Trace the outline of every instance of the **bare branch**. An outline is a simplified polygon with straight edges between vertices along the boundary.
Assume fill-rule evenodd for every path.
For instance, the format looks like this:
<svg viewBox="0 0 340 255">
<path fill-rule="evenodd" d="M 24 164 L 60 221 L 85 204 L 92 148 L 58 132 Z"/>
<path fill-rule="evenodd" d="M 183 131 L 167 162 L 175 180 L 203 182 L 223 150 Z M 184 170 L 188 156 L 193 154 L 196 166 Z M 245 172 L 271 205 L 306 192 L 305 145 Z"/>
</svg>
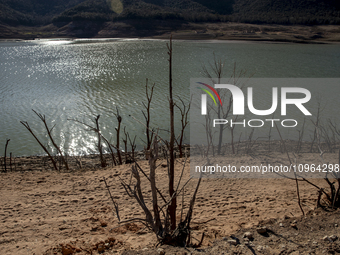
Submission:
<svg viewBox="0 0 340 255">
<path fill-rule="evenodd" d="M 46 121 L 45 115 L 38 113 L 34 110 L 32 108 L 32 110 L 41 120 L 44 124 L 48 135 L 53 145 L 56 149 L 60 155 L 61 159 L 63 162 L 67 171 L 69 170 L 68 164 L 67 161 L 64 156 L 61 150 L 57 144 L 55 142 L 53 138 L 51 133 L 55 125 L 50 129 L 49 128 Z"/>
<path fill-rule="evenodd" d="M 4 172 L 7 172 L 6 159 L 7 161 L 7 150 L 8 144 L 10 140 L 11 139 L 7 139 L 6 142 L 4 154 Z"/>
<path fill-rule="evenodd" d="M 103 177 L 104 182 L 109 194 L 113 204 L 115 208 L 116 214 L 117 217 L 119 222 L 120 222 L 119 211 L 118 204 L 113 198 L 108 185 L 107 184 L 105 177 Z"/>
<path fill-rule="evenodd" d="M 58 172 L 58 169 L 55 161 L 48 150 L 47 149 L 40 141 L 36 136 L 30 127 L 28 123 L 29 122 L 20 121 L 21 124 L 25 126 L 25 127 L 32 135 L 43 149 L 51 160 L 53 165 L 56 171 L 57 170 Z"/>
</svg>

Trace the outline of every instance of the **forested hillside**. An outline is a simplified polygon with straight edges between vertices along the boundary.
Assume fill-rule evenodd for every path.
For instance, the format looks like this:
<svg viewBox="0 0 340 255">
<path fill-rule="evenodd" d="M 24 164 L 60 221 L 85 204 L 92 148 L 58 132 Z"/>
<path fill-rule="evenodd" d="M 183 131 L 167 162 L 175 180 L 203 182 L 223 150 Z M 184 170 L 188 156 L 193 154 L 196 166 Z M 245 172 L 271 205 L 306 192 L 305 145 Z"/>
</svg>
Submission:
<svg viewBox="0 0 340 255">
<path fill-rule="evenodd" d="M 233 20 L 248 23 L 289 24 L 305 24 L 309 25 L 316 24 L 340 24 L 340 0 L 260 0 L 236 0 L 234 5 L 233 14 Z"/>
<path fill-rule="evenodd" d="M 11 25 L 38 25 L 43 24 L 50 23 L 52 19 L 55 15 L 58 15 L 67 9 L 72 7 L 80 3 L 86 1 L 84 0 L 25 0 L 0 0 L 0 22 Z"/>
<path fill-rule="evenodd" d="M 340 24 L 340 1 L 336 0 L 225 0 L 51 0 L 47 1 L 43 0 L 0 0 L 0 24 L 13 25 L 25 25 L 30 26 L 48 24 L 52 22 L 68 22 L 76 20 L 107 21 L 111 21 L 129 19 L 152 19 L 173 20 L 197 22 L 203 22 L 228 21 L 265 24 Z"/>
</svg>

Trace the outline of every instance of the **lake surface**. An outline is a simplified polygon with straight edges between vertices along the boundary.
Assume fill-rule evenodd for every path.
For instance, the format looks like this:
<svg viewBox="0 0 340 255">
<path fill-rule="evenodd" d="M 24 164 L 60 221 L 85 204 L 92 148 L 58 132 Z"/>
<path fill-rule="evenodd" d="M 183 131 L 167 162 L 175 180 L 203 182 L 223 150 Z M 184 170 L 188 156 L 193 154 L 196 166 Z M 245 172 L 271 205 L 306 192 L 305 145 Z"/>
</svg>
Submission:
<svg viewBox="0 0 340 255">
<path fill-rule="evenodd" d="M 100 125 L 104 136 L 115 142 L 115 129 L 117 122 L 114 113 L 118 110 L 123 119 L 122 124 L 132 137 L 137 136 L 136 141 L 139 149 L 143 148 L 145 137 L 145 127 L 134 119 L 145 121 L 142 113 L 145 96 L 145 82 L 148 77 L 149 85 L 156 83 L 152 103 L 152 126 L 160 128 L 160 132 L 164 138 L 168 138 L 168 99 L 168 66 L 167 41 L 157 40 L 121 40 L 54 40 L 56 41 L 44 40 L 21 42 L 0 42 L 0 155 L 3 155 L 6 139 L 11 139 L 8 149 L 15 156 L 43 154 L 43 150 L 20 122 L 26 120 L 44 144 L 50 146 L 43 124 L 31 109 L 45 115 L 49 127 L 55 126 L 53 134 L 63 150 L 70 154 L 88 154 L 96 152 L 95 142 L 96 138 L 95 132 L 87 130 L 80 124 L 66 119 L 77 119 L 91 125 L 95 116 L 100 115 Z M 225 60 L 225 77 L 231 77 L 236 63 L 236 73 L 246 69 L 245 77 L 272 78 L 340 78 L 340 45 L 318 45 L 213 41 L 173 41 L 173 77 L 174 93 L 187 102 L 190 96 L 189 92 L 190 78 L 205 77 L 201 66 L 210 66 L 215 58 Z M 186 142 L 190 141 L 187 128 Z M 179 129 L 179 121 L 177 121 L 177 132 Z M 340 93 L 340 89 L 333 93 Z"/>
</svg>

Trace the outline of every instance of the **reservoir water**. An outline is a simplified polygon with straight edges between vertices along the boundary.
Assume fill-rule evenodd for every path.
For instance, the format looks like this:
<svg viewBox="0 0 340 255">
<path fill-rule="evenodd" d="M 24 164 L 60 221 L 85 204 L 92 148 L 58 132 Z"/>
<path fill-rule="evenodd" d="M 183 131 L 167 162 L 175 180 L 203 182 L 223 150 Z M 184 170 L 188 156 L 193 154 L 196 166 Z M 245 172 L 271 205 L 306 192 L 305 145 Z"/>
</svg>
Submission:
<svg viewBox="0 0 340 255">
<path fill-rule="evenodd" d="M 105 137 L 115 142 L 117 121 L 114 113 L 118 110 L 123 119 L 122 124 L 132 137 L 137 136 L 136 141 L 139 149 L 143 148 L 145 140 L 145 128 L 135 118 L 143 122 L 143 102 L 146 102 L 145 91 L 145 83 L 147 78 L 149 85 L 155 84 L 151 113 L 151 127 L 158 127 L 163 137 L 168 138 L 169 120 L 168 115 L 168 66 L 167 41 L 159 40 L 137 40 L 117 39 L 115 40 L 43 40 L 0 43 L 0 155 L 3 155 L 6 139 L 11 139 L 8 149 L 15 156 L 43 154 L 43 150 L 19 121 L 27 121 L 33 130 L 45 145 L 49 145 L 44 126 L 32 109 L 46 116 L 47 123 L 50 127 L 54 126 L 53 134 L 61 148 L 69 154 L 88 154 L 96 152 L 96 134 L 78 123 L 67 119 L 76 119 L 92 125 L 95 116 L 100 115 L 100 126 Z M 173 76 L 174 94 L 181 97 L 185 102 L 189 101 L 190 95 L 189 90 L 190 78 L 204 77 L 203 65 L 209 69 L 215 58 L 225 60 L 225 77 L 232 76 L 236 64 L 236 74 L 242 70 L 246 71 L 245 77 L 262 78 L 340 78 L 340 44 L 322 45 L 275 43 L 266 43 L 218 41 L 173 41 Z M 340 87 L 334 89 L 334 94 L 340 94 Z M 189 127 L 186 134 L 186 143 L 189 139 Z M 177 132 L 181 123 L 177 119 Z"/>
</svg>

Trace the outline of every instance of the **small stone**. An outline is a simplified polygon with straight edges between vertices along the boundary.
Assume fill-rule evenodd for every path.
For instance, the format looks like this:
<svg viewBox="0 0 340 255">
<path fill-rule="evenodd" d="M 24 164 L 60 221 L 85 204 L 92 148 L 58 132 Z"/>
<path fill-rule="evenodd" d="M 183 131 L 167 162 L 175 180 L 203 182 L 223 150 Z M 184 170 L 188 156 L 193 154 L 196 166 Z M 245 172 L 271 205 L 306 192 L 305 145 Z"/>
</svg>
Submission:
<svg viewBox="0 0 340 255">
<path fill-rule="evenodd" d="M 227 242 L 232 245 L 236 245 L 235 246 L 238 244 L 237 240 L 233 239 L 229 239 Z"/>
<path fill-rule="evenodd" d="M 330 237 L 329 235 L 329 239 L 333 241 L 335 241 L 339 238 L 335 235 L 331 235 Z"/>
<path fill-rule="evenodd" d="M 157 254 L 160 255 L 164 255 L 165 253 L 164 249 L 160 248 L 157 249 Z"/>
<path fill-rule="evenodd" d="M 253 239 L 253 236 L 251 232 L 245 232 L 244 234 L 244 238 L 245 237 L 249 239 Z"/>
<path fill-rule="evenodd" d="M 105 248 L 103 244 L 99 244 L 98 247 L 98 251 L 99 253 L 103 253 L 105 250 Z"/>
<path fill-rule="evenodd" d="M 71 248 L 63 247 L 62 248 L 62 255 L 68 255 L 73 254 L 73 250 Z"/>
<path fill-rule="evenodd" d="M 338 224 L 334 224 L 334 227 L 338 227 Z"/>
<path fill-rule="evenodd" d="M 295 223 L 291 223 L 291 227 L 296 228 L 297 228 L 297 224 Z"/>
<path fill-rule="evenodd" d="M 265 227 L 259 227 L 258 226 L 257 231 L 259 234 L 263 234 L 267 233 L 267 228 Z"/>
<path fill-rule="evenodd" d="M 279 224 L 280 227 L 284 227 L 284 224 L 282 223 Z"/>
<path fill-rule="evenodd" d="M 325 236 L 321 239 L 324 241 L 329 241 L 329 237 L 327 236 Z"/>
<path fill-rule="evenodd" d="M 264 250 L 265 248 L 264 247 L 259 245 L 257 248 L 257 252 L 258 250 L 259 252 Z"/>
<path fill-rule="evenodd" d="M 317 245 L 319 243 L 315 241 L 314 240 L 312 244 L 315 245 Z"/>
<path fill-rule="evenodd" d="M 106 227 L 108 225 L 107 222 L 102 221 L 100 222 L 101 226 L 102 227 Z"/>
</svg>

